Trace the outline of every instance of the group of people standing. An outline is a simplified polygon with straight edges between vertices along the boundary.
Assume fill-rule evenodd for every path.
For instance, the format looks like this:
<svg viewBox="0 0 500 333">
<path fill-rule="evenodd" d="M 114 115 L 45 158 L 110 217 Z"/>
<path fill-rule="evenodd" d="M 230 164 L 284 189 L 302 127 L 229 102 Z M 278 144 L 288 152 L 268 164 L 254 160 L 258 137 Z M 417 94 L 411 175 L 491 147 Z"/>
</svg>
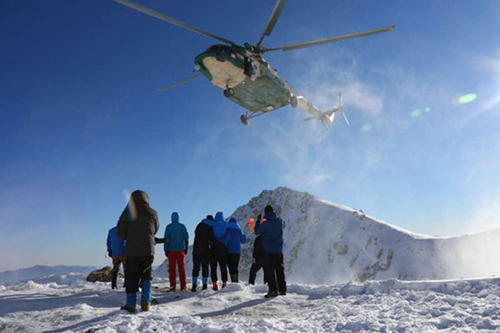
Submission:
<svg viewBox="0 0 500 333">
<path fill-rule="evenodd" d="M 210 265 L 210 274 L 213 290 L 218 290 L 218 282 L 217 267 L 219 267 L 222 282 L 221 287 L 224 288 L 228 280 L 228 268 L 231 282 L 239 282 L 239 276 L 238 268 L 241 250 L 241 245 L 247 241 L 245 234 L 243 234 L 236 220 L 232 218 L 226 223 L 222 212 L 217 212 L 215 216 L 209 215 L 198 224 L 195 230 L 195 237 L 193 245 L 192 291 L 196 291 L 200 268 L 202 273 L 202 289 L 207 289 Z"/>
<path fill-rule="evenodd" d="M 154 256 L 155 244 L 163 243 L 169 266 L 170 291 L 176 291 L 176 269 L 179 273 L 180 291 L 187 291 L 185 261 L 188 250 L 189 236 L 185 226 L 179 222 L 179 213 L 173 212 L 171 218 L 171 223 L 167 225 L 163 239 L 154 237 L 159 229 L 158 213 L 149 206 L 149 196 L 143 191 L 137 190 L 132 193 L 129 202 L 120 217 L 117 226 L 109 230 L 107 243 L 109 256 L 113 258 L 112 288 L 117 288 L 117 276 L 121 264 L 123 264 L 125 273 L 126 303 L 122 309 L 132 313 L 136 312 L 137 292 L 141 286 L 141 308 L 144 312 L 149 310 L 152 298 L 152 267 Z M 242 244 L 248 240 L 233 217 L 226 223 L 222 212 L 216 212 L 215 217 L 208 215 L 196 226 L 193 251 L 192 292 L 197 290 L 200 268 L 202 275 L 202 289 L 207 289 L 209 272 L 213 290 L 219 290 L 217 267 L 220 271 L 222 289 L 226 286 L 228 279 L 227 269 L 232 282 L 239 282 L 238 268 Z M 273 297 L 286 294 L 286 285 L 284 271 L 282 249 L 283 244 L 282 229 L 282 221 L 275 214 L 272 207 L 268 205 L 265 209 L 264 217 L 259 216 L 255 224 L 255 233 L 257 237 L 254 243 L 253 262 L 248 283 L 254 284 L 257 271 L 262 267 L 264 268 L 264 282 L 268 284 L 269 291 L 264 297 Z"/>
</svg>

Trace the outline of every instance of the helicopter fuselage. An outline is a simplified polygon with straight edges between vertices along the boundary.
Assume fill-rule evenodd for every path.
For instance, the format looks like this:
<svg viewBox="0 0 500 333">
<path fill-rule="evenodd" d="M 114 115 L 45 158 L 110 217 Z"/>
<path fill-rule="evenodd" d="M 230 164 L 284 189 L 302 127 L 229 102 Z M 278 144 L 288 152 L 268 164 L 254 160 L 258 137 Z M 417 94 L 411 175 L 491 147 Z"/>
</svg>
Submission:
<svg viewBox="0 0 500 333">
<path fill-rule="evenodd" d="M 232 46 L 219 44 L 210 47 L 204 52 L 198 55 L 195 59 L 195 69 L 201 73 L 216 86 L 224 91 L 224 95 L 232 101 L 252 112 L 269 112 L 289 104 L 293 91 L 284 80 L 279 77 L 276 71 L 264 60 L 260 54 L 252 52 L 244 47 L 233 45 Z"/>
</svg>

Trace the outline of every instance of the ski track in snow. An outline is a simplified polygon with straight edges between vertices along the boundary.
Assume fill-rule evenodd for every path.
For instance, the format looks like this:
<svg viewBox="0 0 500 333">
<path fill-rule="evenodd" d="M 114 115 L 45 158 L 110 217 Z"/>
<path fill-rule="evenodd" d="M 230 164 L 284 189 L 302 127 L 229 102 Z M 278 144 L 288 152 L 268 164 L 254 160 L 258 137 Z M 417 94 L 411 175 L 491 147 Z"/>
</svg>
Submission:
<svg viewBox="0 0 500 333">
<path fill-rule="evenodd" d="M 223 290 L 211 291 L 165 293 L 155 290 L 153 296 L 160 302 L 148 312 L 142 312 L 132 315 L 119 310 L 125 299 L 124 290 L 110 290 L 109 284 L 85 282 L 83 277 L 79 280 L 73 279 L 66 284 L 60 284 L 64 279 L 57 279 L 58 283 L 45 280 L 41 283 L 31 281 L 7 287 L 0 285 L 0 332 L 142 332 L 369 332 L 500 332 L 500 278 L 438 281 L 407 281 L 391 280 L 331 285 L 316 285 L 290 284 L 287 295 L 268 300 L 262 297 L 268 289 L 263 285 L 249 286 L 245 283 L 231 284 Z M 161 279 L 153 284 L 160 287 L 167 287 L 167 280 Z"/>
</svg>

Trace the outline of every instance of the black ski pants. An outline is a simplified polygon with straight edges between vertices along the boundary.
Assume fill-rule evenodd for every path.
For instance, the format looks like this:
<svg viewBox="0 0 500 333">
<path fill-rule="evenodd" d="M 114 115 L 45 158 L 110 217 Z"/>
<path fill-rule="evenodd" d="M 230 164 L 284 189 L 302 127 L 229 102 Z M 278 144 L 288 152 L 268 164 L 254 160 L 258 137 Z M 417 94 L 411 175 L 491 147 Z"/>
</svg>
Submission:
<svg viewBox="0 0 500 333">
<path fill-rule="evenodd" d="M 260 259 L 254 259 L 254 261 L 252 264 L 249 275 L 249 284 L 250 284 L 254 285 L 255 283 L 256 275 L 258 271 L 262 268 L 263 268 L 262 259 L 263 258 L 258 258 Z M 265 271 L 264 274 L 264 284 L 267 282 L 265 274 Z"/>
<path fill-rule="evenodd" d="M 228 278 L 227 273 L 227 251 L 225 246 L 221 243 L 216 241 L 212 249 L 211 254 L 210 264 L 211 268 L 211 278 L 212 282 L 217 282 L 217 265 L 219 265 L 221 273 L 221 280 L 226 282 Z"/>
<path fill-rule="evenodd" d="M 127 263 L 125 269 L 125 277 L 126 293 L 133 293 L 138 291 L 139 281 L 152 280 L 152 266 L 154 258 L 153 256 L 143 256 L 141 257 L 127 257 Z"/>
<path fill-rule="evenodd" d="M 264 273 L 267 280 L 269 292 L 273 292 L 278 291 L 281 293 L 286 293 L 286 286 L 285 275 L 284 270 L 283 257 L 282 253 L 265 253 L 264 256 Z"/>
<path fill-rule="evenodd" d="M 229 272 L 231 278 L 231 282 L 238 282 L 238 267 L 240 258 L 240 254 L 228 254 L 227 256 Z"/>
<path fill-rule="evenodd" d="M 198 277 L 199 275 L 200 268 L 201 266 L 202 273 L 202 277 L 207 277 L 209 276 L 209 272 L 210 254 L 207 249 L 207 251 L 199 253 L 193 252 L 193 262 L 192 277 Z"/>
</svg>

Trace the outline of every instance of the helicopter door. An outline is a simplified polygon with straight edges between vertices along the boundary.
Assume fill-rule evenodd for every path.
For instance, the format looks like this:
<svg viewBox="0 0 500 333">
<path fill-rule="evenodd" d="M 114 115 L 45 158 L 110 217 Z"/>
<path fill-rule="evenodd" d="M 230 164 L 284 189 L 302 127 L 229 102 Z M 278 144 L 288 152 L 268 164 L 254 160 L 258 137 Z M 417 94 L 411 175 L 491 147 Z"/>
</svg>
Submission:
<svg viewBox="0 0 500 333">
<path fill-rule="evenodd" d="M 245 57 L 244 60 L 244 74 L 250 78 L 253 73 L 255 71 L 253 71 L 251 59 L 249 57 Z"/>
</svg>

